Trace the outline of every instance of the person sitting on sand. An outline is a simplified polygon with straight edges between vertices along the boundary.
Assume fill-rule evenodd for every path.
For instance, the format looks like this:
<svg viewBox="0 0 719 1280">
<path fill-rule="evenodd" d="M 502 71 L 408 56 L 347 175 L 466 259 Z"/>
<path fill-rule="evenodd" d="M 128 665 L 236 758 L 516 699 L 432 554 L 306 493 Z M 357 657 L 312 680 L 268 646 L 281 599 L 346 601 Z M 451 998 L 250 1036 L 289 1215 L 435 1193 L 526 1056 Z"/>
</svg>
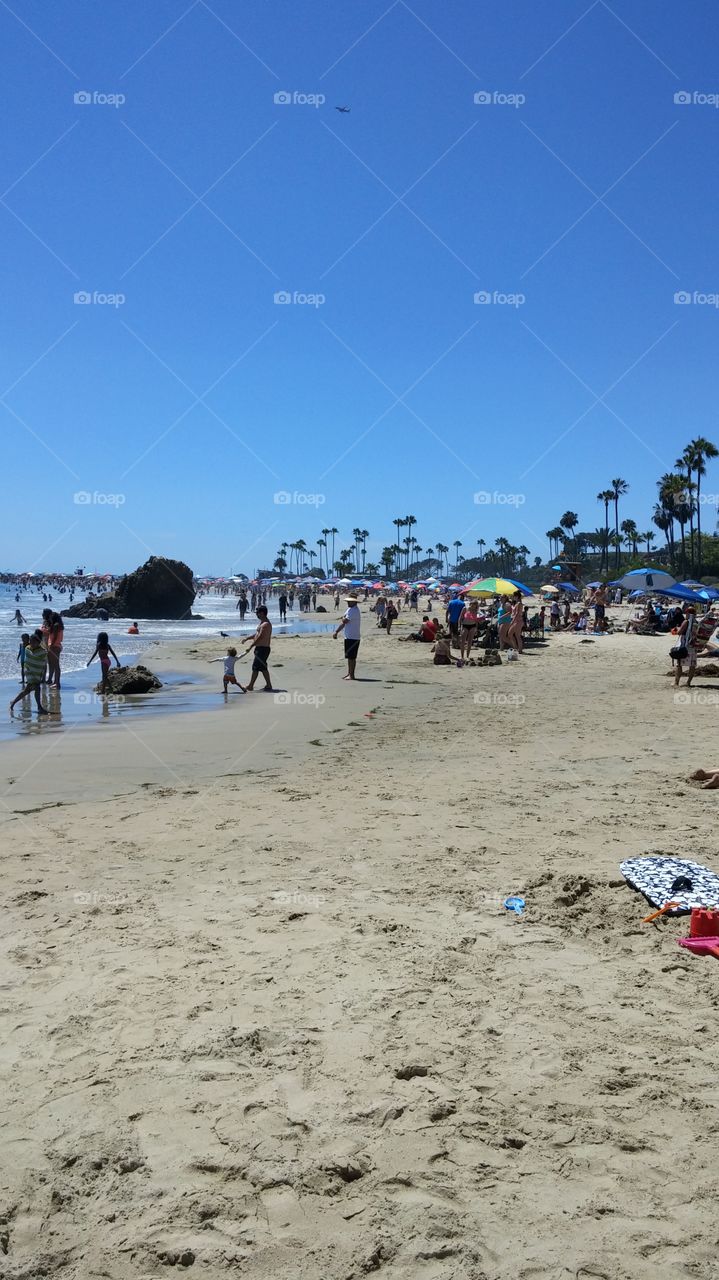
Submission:
<svg viewBox="0 0 719 1280">
<path fill-rule="evenodd" d="M 16 703 L 33 692 L 36 702 L 38 715 L 48 715 L 40 700 L 40 688 L 44 677 L 47 659 L 46 651 L 38 634 L 34 633 L 28 637 L 28 643 L 25 654 L 25 675 L 26 683 L 19 693 L 11 702 L 10 709 L 11 714 Z"/>
<path fill-rule="evenodd" d="M 237 650 L 233 647 L 228 647 L 225 658 L 216 658 L 209 661 L 214 662 L 218 662 L 222 661 L 224 663 L 223 676 L 223 693 L 227 694 L 229 685 L 233 684 L 240 689 L 242 693 L 246 693 L 247 689 L 237 680 L 235 673 L 235 666 L 238 659 Z"/>
<path fill-rule="evenodd" d="M 424 615 L 422 619 L 422 624 L 419 631 L 400 638 L 404 642 L 414 641 L 412 642 L 434 643 L 439 625 L 437 621 L 429 619 L 428 615 Z"/>
<path fill-rule="evenodd" d="M 453 665 L 455 660 L 451 651 L 451 637 L 443 633 L 437 637 L 431 652 L 434 656 L 433 661 L 434 665 Z"/>
</svg>

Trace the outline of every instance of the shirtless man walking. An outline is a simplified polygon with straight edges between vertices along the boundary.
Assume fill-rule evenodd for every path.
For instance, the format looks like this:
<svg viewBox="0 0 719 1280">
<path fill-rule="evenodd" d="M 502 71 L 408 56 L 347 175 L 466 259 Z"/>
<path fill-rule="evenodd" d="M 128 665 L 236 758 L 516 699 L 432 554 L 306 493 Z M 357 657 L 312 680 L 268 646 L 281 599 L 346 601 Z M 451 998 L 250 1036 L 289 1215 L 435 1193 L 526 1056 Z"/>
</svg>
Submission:
<svg viewBox="0 0 719 1280">
<path fill-rule="evenodd" d="M 254 636 L 248 647 L 243 651 L 243 655 L 254 649 L 254 655 L 251 678 L 247 688 L 248 692 L 253 691 L 257 679 L 257 675 L 261 673 L 264 677 L 265 685 L 264 691 L 273 691 L 267 664 L 271 648 L 272 625 L 268 617 L 268 608 L 264 605 L 259 605 L 256 610 L 259 623 Z"/>
</svg>

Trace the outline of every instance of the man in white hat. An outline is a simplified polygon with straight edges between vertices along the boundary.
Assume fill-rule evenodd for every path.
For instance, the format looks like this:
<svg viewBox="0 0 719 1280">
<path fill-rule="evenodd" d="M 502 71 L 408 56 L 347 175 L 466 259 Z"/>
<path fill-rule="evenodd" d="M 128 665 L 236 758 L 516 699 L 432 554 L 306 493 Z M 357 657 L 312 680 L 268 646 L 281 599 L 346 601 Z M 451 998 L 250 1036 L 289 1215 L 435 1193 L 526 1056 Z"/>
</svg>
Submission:
<svg viewBox="0 0 719 1280">
<path fill-rule="evenodd" d="M 342 630 L 344 634 L 344 650 L 349 670 L 343 679 L 348 680 L 355 680 L 356 661 L 360 643 L 361 627 L 361 614 L 358 605 L 358 598 L 354 595 L 346 596 L 347 609 L 333 634 L 335 640 Z"/>
</svg>

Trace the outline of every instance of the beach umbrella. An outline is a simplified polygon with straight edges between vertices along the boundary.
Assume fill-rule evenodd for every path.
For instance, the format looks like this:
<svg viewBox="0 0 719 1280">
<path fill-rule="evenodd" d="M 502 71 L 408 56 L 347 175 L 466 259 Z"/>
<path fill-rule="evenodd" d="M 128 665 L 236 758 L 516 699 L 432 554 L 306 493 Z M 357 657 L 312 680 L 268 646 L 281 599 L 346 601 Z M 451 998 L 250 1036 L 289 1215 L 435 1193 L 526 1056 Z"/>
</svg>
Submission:
<svg viewBox="0 0 719 1280">
<path fill-rule="evenodd" d="M 499 577 L 489 577 L 471 582 L 464 589 L 468 595 L 490 597 L 497 595 L 502 596 L 514 595 L 519 590 L 526 594 L 534 594 L 526 588 L 518 587 L 513 581 Z"/>
<path fill-rule="evenodd" d="M 556 585 L 550 584 L 546 584 L 540 587 L 540 592 L 547 594 L 559 594 L 559 589 Z"/>
<path fill-rule="evenodd" d="M 676 583 L 672 587 L 654 588 L 655 593 L 664 596 L 696 604 L 703 604 L 705 601 L 695 592 Z"/>
<path fill-rule="evenodd" d="M 653 568 L 649 566 L 627 572 L 623 576 L 611 583 L 612 586 L 620 586 L 628 589 L 647 588 L 655 590 L 672 587 L 677 585 L 674 577 L 664 570 Z"/>
<path fill-rule="evenodd" d="M 533 590 L 517 580 L 511 578 L 507 578 L 506 581 L 514 584 L 515 588 L 521 591 L 525 595 L 532 595 L 534 594 Z"/>
<path fill-rule="evenodd" d="M 628 599 L 630 601 L 638 599 L 644 597 L 646 593 L 642 589 L 637 589 L 629 594 Z"/>
<path fill-rule="evenodd" d="M 577 594 L 579 593 L 579 589 L 576 585 L 572 583 L 561 582 L 557 584 L 560 590 Z"/>
<path fill-rule="evenodd" d="M 716 587 L 710 586 L 704 586 L 697 592 L 704 600 L 713 601 L 719 600 L 719 591 Z"/>
<path fill-rule="evenodd" d="M 598 588 L 603 584 L 599 581 L 593 581 L 595 582 L 590 582 L 586 584 L 589 589 L 596 589 Z"/>
</svg>

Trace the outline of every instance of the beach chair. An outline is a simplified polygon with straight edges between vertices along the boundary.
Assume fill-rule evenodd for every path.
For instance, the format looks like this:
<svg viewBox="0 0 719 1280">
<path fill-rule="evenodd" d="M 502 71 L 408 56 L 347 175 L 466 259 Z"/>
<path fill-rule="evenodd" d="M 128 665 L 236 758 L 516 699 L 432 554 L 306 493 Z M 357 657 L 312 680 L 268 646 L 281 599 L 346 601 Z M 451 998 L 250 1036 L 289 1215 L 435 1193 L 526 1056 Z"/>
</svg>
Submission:
<svg viewBox="0 0 719 1280">
<path fill-rule="evenodd" d="M 699 654 L 709 643 L 719 622 L 719 618 L 710 611 L 697 621 L 694 640 L 694 646 Z"/>
</svg>

